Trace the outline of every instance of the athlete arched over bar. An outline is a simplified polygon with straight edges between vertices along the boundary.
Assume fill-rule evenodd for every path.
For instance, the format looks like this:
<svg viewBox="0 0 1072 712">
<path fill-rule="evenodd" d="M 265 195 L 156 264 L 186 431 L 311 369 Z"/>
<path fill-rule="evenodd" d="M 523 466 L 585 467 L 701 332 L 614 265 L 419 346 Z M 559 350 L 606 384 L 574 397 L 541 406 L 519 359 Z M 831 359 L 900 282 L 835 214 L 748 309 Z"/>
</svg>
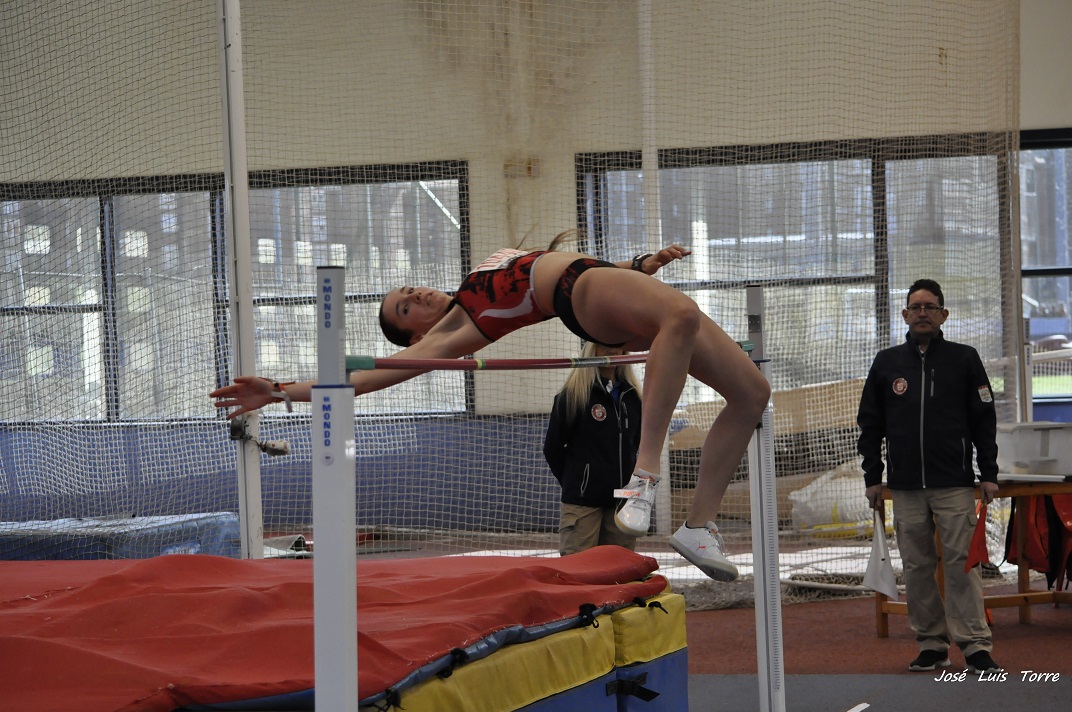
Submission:
<svg viewBox="0 0 1072 712">
<path fill-rule="evenodd" d="M 635 474 L 621 494 L 625 500 L 615 519 L 622 530 L 640 537 L 647 533 L 656 489 L 664 474 L 660 472 L 661 448 L 688 373 L 721 394 L 726 402 L 705 438 L 700 459 L 698 481 L 686 520 L 670 539 L 671 547 L 713 579 L 727 581 L 737 578 L 737 569 L 726 557 L 725 546 L 714 522 L 726 491 L 770 396 L 769 384 L 745 351 L 684 293 L 650 276 L 666 265 L 691 253 L 677 244 L 617 265 L 577 252 L 559 252 L 555 248 L 573 232 L 557 236 L 547 250 L 526 252 L 512 249 L 498 250 L 465 278 L 454 297 L 427 287 L 403 286 L 388 293 L 381 304 L 380 321 L 386 337 L 403 348 L 395 357 L 428 359 L 459 358 L 477 352 L 512 331 L 558 316 L 573 333 L 587 340 L 632 351 L 649 351 L 644 380 L 643 426 Z M 282 384 L 254 376 L 238 376 L 232 384 L 211 392 L 218 408 L 233 408 L 231 418 L 282 400 L 309 401 L 312 382 Z M 358 395 L 393 386 L 429 370 L 385 370 L 354 372 L 350 378 Z"/>
</svg>

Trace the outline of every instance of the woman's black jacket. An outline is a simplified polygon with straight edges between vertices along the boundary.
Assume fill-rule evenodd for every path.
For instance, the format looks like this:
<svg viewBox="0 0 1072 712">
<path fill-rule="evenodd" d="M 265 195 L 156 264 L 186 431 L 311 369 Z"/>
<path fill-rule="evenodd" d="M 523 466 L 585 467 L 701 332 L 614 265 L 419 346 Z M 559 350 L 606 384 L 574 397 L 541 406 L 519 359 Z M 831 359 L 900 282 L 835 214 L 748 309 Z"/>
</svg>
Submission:
<svg viewBox="0 0 1072 712">
<path fill-rule="evenodd" d="M 588 402 L 580 412 L 567 413 L 565 392 L 558 393 L 555 398 L 544 442 L 544 454 L 552 472 L 562 486 L 561 502 L 602 508 L 614 504 L 613 489 L 625 487 L 634 469 L 640 438 L 641 414 L 641 400 L 635 389 L 623 382 L 617 402 L 607 390 L 604 381 L 598 379 L 592 386 Z"/>
</svg>

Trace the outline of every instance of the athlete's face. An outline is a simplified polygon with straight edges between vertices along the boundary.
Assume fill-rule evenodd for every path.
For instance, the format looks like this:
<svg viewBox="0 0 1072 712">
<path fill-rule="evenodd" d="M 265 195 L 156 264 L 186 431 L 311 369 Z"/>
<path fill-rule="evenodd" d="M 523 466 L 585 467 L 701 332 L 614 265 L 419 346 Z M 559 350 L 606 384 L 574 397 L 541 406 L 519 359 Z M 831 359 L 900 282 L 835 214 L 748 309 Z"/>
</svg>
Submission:
<svg viewBox="0 0 1072 712">
<path fill-rule="evenodd" d="M 425 287 L 404 286 L 388 293 L 383 302 L 384 317 L 398 327 L 413 334 L 412 343 L 416 343 L 447 314 L 452 298 L 444 292 Z"/>
<path fill-rule="evenodd" d="M 936 336 L 948 316 L 948 311 L 941 307 L 938 297 L 926 289 L 921 289 L 914 292 L 909 296 L 907 308 L 902 311 L 903 318 L 914 338 L 928 340 Z"/>
</svg>

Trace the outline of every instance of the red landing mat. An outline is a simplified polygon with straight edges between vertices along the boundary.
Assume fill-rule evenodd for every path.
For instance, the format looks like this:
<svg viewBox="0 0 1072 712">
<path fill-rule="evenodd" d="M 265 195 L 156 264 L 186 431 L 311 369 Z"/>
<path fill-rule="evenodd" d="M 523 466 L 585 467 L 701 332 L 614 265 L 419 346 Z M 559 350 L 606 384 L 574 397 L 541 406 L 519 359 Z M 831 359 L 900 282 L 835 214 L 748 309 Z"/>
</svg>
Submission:
<svg viewBox="0 0 1072 712">
<path fill-rule="evenodd" d="M 6 710 L 35 711 L 173 710 L 184 705 L 221 703 L 293 693 L 313 689 L 312 561 L 303 560 L 239 560 L 203 555 L 175 555 L 143 560 L 53 561 L 0 561 L 0 697 Z M 384 691 L 421 666 L 511 626 L 536 626 L 576 617 L 582 604 L 613 608 L 660 593 L 668 584 L 660 575 L 641 581 L 658 567 L 654 559 L 609 545 L 564 558 L 468 557 L 368 561 L 358 563 L 359 695 L 362 700 Z"/>
</svg>

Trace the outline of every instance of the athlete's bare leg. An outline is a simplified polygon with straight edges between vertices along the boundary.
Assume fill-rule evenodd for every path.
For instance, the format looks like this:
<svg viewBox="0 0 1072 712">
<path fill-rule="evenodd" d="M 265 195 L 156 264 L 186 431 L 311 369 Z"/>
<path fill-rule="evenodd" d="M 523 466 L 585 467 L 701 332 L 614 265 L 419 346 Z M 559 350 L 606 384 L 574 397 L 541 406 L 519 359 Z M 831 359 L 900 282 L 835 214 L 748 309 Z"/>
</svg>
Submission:
<svg viewBox="0 0 1072 712">
<path fill-rule="evenodd" d="M 770 390 L 768 382 L 745 351 L 709 318 L 704 317 L 693 350 L 690 374 L 715 390 L 726 399 L 726 405 L 716 418 L 705 439 L 701 452 L 697 485 L 686 522 L 690 526 L 700 526 L 715 519 L 726 491 L 769 400 Z"/>
<path fill-rule="evenodd" d="M 688 373 L 722 394 L 727 403 L 706 437 L 701 456 L 699 478 L 687 521 L 690 526 L 701 526 L 716 517 L 727 487 L 739 464 L 770 395 L 769 384 L 747 354 L 713 321 L 701 313 L 692 298 L 663 283 L 625 270 L 595 269 L 585 272 L 575 285 L 573 305 L 578 319 L 594 338 L 610 343 L 626 341 L 625 348 L 632 351 L 648 349 L 643 398 L 644 412 L 637 467 L 658 474 L 662 447 Z"/>
<path fill-rule="evenodd" d="M 670 422 L 686 380 L 702 316 L 695 302 L 685 294 L 659 281 L 638 273 L 621 270 L 600 268 L 587 271 L 578 280 L 573 291 L 573 306 L 578 320 L 593 337 L 606 343 L 626 342 L 624 348 L 631 351 L 649 350 L 644 374 L 643 417 L 636 467 L 651 473 L 659 474 L 662 448 Z"/>
<path fill-rule="evenodd" d="M 644 372 L 643 417 L 641 425 L 641 440 L 638 450 L 637 467 L 651 473 L 659 473 L 663 446 L 672 417 L 685 384 L 701 315 L 692 300 L 681 294 L 690 303 L 670 306 L 661 322 L 658 333 L 648 348 L 649 354 Z"/>
</svg>

